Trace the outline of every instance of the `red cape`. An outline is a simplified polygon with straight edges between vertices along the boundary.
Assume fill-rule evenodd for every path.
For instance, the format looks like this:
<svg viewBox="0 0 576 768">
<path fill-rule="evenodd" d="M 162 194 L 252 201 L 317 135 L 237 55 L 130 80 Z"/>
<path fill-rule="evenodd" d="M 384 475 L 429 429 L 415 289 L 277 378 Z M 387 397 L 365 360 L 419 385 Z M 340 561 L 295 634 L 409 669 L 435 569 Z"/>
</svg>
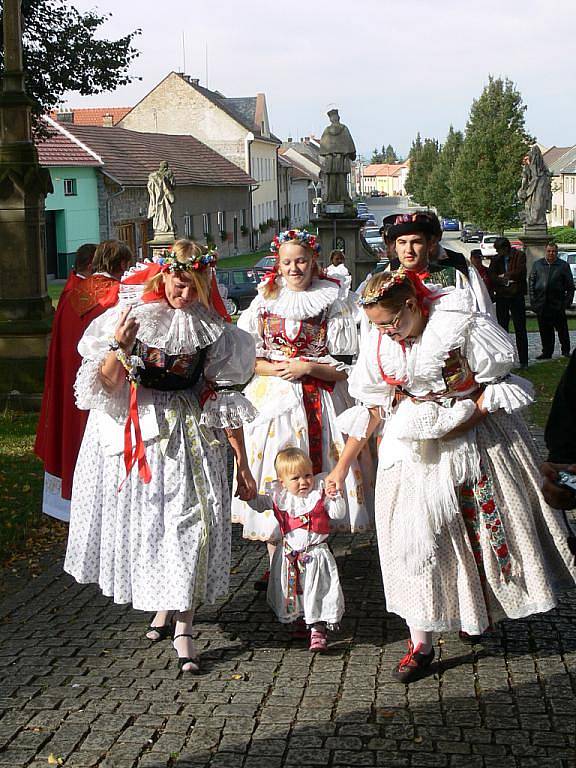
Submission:
<svg viewBox="0 0 576 768">
<path fill-rule="evenodd" d="M 69 278 L 59 302 L 52 326 L 52 333 L 47 363 L 43 397 L 35 444 L 35 452 L 43 461 L 46 472 L 62 479 L 62 497 L 70 500 L 74 469 L 89 412 L 77 410 L 74 397 L 74 382 L 82 359 L 77 350 L 78 343 L 91 321 L 117 302 L 119 282 L 105 275 L 97 274 L 83 280 L 76 277 L 73 281 Z"/>
</svg>

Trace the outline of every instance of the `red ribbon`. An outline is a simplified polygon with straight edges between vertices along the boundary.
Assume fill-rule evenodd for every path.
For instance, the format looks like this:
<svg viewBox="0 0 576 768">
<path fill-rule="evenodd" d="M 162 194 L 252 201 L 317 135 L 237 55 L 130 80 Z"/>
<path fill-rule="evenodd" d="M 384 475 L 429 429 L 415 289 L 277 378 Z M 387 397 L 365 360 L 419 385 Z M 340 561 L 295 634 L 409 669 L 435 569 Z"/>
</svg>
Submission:
<svg viewBox="0 0 576 768">
<path fill-rule="evenodd" d="M 312 376 L 305 376 L 301 379 L 303 395 L 303 404 L 305 409 L 308 427 L 308 445 L 310 458 L 312 462 L 314 475 L 322 472 L 322 414 L 320 394 L 319 390 L 324 390 L 331 393 L 334 389 L 335 383 L 316 378 Z"/>
<path fill-rule="evenodd" d="M 141 479 L 145 483 L 149 483 L 151 479 L 151 471 L 146 458 L 146 452 L 144 442 L 142 437 L 139 419 L 137 397 L 137 386 L 132 382 L 130 385 L 130 399 L 128 415 L 125 426 L 124 435 L 124 461 L 126 469 L 126 479 L 130 474 L 137 460 L 138 463 L 138 473 Z M 134 427 L 135 441 L 135 446 L 132 445 L 132 426 Z M 125 483 L 125 479 L 120 487 Z"/>
</svg>

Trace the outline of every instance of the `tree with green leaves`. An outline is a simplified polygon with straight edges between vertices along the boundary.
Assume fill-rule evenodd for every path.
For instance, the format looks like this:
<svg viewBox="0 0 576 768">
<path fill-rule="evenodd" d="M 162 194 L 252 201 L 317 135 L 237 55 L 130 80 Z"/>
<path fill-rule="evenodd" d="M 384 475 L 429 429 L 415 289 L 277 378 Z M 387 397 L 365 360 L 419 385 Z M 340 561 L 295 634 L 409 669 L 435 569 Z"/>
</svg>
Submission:
<svg viewBox="0 0 576 768">
<path fill-rule="evenodd" d="M 373 151 L 372 156 L 370 162 L 372 164 L 379 164 L 383 162 L 383 157 L 382 153 L 378 152 L 377 148 L 376 147 Z"/>
<path fill-rule="evenodd" d="M 428 196 L 428 187 L 430 179 L 439 158 L 439 144 L 436 138 L 425 138 L 423 142 L 418 132 L 416 139 L 413 141 L 409 156 L 410 168 L 405 186 L 407 193 L 412 196 L 417 203 L 428 206 L 432 204 Z"/>
<path fill-rule="evenodd" d="M 383 148 L 384 163 L 395 164 L 399 163 L 399 159 L 392 145 L 390 143 L 385 149 Z"/>
<path fill-rule="evenodd" d="M 454 203 L 451 185 L 452 174 L 463 145 L 464 138 L 461 131 L 455 131 L 451 125 L 445 142 L 441 147 L 437 162 L 433 169 L 429 179 L 425 195 L 430 205 L 434 206 L 442 217 L 459 217 L 459 213 Z"/>
<path fill-rule="evenodd" d="M 519 205 L 516 194 L 521 180 L 522 160 L 533 140 L 525 130 L 525 107 L 520 93 L 509 79 L 490 77 L 488 84 L 479 98 L 473 102 L 468 120 L 464 142 L 454 168 L 450 184 L 453 194 L 454 207 L 462 217 L 475 221 L 484 228 L 499 232 L 518 222 Z"/>
<path fill-rule="evenodd" d="M 81 12 L 63 0 L 22 0 L 24 65 L 27 77 L 27 91 L 38 102 L 33 114 L 36 129 L 43 129 L 38 118 L 60 105 L 65 91 L 75 91 L 82 95 L 90 95 L 113 90 L 136 79 L 128 74 L 130 64 L 139 54 L 133 44 L 135 37 L 140 33 L 138 29 L 116 40 L 103 39 L 98 35 L 100 28 L 110 15 L 93 11 Z M 0 77 L 4 69 L 2 24 L 4 3 L 0 0 Z"/>
</svg>

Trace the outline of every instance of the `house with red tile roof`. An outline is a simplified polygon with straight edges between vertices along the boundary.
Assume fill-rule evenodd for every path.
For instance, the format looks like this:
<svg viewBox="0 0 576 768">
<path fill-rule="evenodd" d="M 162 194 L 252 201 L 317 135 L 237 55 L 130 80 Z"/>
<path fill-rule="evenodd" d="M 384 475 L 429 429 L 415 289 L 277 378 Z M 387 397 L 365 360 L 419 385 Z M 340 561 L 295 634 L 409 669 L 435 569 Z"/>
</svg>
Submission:
<svg viewBox="0 0 576 768">
<path fill-rule="evenodd" d="M 95 195 L 98 225 L 95 235 L 90 229 L 91 241 L 100 241 L 111 237 L 125 240 L 139 257 L 147 254 L 147 242 L 153 238 L 148 212 L 147 182 L 150 173 L 157 170 L 161 162 L 167 161 L 175 174 L 176 188 L 174 213 L 177 235 L 189 237 L 200 242 L 214 241 L 222 257 L 250 250 L 249 221 L 250 189 L 257 182 L 240 168 L 192 136 L 136 132 L 118 127 L 86 126 L 49 122 L 54 133 L 39 145 L 40 161 L 49 167 L 53 161 L 66 162 L 64 166 L 67 175 L 61 178 L 72 178 L 72 168 L 81 168 L 74 163 L 92 163 L 91 169 L 96 179 L 90 194 L 90 210 L 94 207 Z M 82 229 L 82 218 L 76 211 L 69 211 L 79 224 L 81 241 L 86 243 L 88 228 Z M 57 225 L 58 253 L 66 240 Z M 77 180 L 77 198 L 84 188 Z"/>
<path fill-rule="evenodd" d="M 72 108 L 56 110 L 51 113 L 49 117 L 65 125 L 69 124 L 80 125 L 93 125 L 105 127 L 109 127 L 118 123 L 131 109 L 131 107 L 100 107 L 96 108 Z"/>
<path fill-rule="evenodd" d="M 277 150 L 281 142 L 271 131 L 265 95 L 261 93 L 246 97 L 227 97 L 218 91 L 208 89 L 200 84 L 199 80 L 181 73 L 171 72 L 142 99 L 119 123 L 119 127 L 138 132 L 190 135 L 207 145 L 236 165 L 257 181 L 251 190 L 248 226 L 265 240 L 269 240 L 279 216 L 278 205 Z"/>
<path fill-rule="evenodd" d="M 46 119 L 52 132 L 47 139 L 37 144 L 40 165 L 49 169 L 54 191 L 47 196 L 45 204 L 47 259 L 47 271 L 50 276 L 65 277 L 72 266 L 77 248 L 85 242 L 100 242 L 99 198 L 98 194 L 99 172 L 104 163 L 99 155 L 54 121 Z"/>
<path fill-rule="evenodd" d="M 408 173 L 409 167 L 407 163 L 394 164 L 383 163 L 381 164 L 375 164 L 363 165 L 361 169 L 361 194 L 368 195 L 375 193 L 382 195 L 390 196 L 405 195 L 405 183 Z"/>
</svg>

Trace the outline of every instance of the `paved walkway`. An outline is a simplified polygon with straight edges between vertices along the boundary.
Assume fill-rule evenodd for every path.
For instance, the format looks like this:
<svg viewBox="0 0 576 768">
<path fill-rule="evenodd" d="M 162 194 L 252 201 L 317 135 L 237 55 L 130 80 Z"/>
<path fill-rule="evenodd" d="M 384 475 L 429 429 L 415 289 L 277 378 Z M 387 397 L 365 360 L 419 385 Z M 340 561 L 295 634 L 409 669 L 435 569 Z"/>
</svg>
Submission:
<svg viewBox="0 0 576 768">
<path fill-rule="evenodd" d="M 563 595 L 558 610 L 526 620 L 501 623 L 496 633 L 478 645 L 466 646 L 454 633 L 436 637 L 437 661 L 430 676 L 408 687 L 393 681 L 389 673 L 404 649 L 407 632 L 402 620 L 385 612 L 376 547 L 372 536 L 336 537 L 333 546 L 339 562 L 348 607 L 341 632 L 334 638 L 326 655 L 311 655 L 302 641 L 292 640 L 271 615 L 263 595 L 254 592 L 252 582 L 263 569 L 264 548 L 240 540 L 236 530 L 233 551 L 232 588 L 228 600 L 199 611 L 197 629 L 203 672 L 199 677 L 180 673 L 169 643 L 151 645 L 144 637 L 148 616 L 110 602 L 93 586 L 78 586 L 56 564 L 0 606 L 0 767 L 23 768 L 62 764 L 71 768 L 159 768 L 163 766 L 227 768 L 279 768 L 283 766 L 406 766 L 424 768 L 574 768 L 576 760 L 576 590 Z"/>
</svg>

